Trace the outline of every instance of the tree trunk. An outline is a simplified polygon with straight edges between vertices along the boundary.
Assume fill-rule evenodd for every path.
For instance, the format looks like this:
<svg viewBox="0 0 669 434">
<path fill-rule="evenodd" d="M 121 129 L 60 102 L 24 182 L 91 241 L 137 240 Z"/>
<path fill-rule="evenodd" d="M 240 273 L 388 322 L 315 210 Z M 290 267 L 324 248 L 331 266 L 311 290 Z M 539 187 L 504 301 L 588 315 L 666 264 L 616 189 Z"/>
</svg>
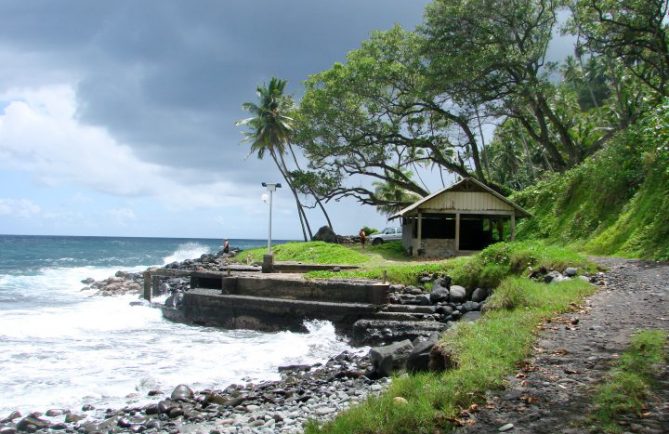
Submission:
<svg viewBox="0 0 669 434">
<path fill-rule="evenodd" d="M 304 239 L 304 241 L 308 241 L 307 232 L 305 228 L 305 224 L 303 220 L 303 211 L 299 199 L 296 194 L 293 190 L 292 186 L 288 180 L 288 177 L 276 156 L 275 150 L 270 150 L 271 155 L 274 161 L 282 176 L 288 185 L 294 196 L 295 197 L 298 211 L 298 217 L 299 217 Z"/>
<path fill-rule="evenodd" d="M 322 212 L 327 222 L 329 228 L 334 232 L 333 226 L 330 219 L 328 214 L 325 209 L 320 198 L 316 194 L 310 186 L 308 186 L 309 190 Z M 301 170 L 295 154 L 291 144 L 287 144 L 292 155 L 294 161 L 298 170 Z"/>
</svg>

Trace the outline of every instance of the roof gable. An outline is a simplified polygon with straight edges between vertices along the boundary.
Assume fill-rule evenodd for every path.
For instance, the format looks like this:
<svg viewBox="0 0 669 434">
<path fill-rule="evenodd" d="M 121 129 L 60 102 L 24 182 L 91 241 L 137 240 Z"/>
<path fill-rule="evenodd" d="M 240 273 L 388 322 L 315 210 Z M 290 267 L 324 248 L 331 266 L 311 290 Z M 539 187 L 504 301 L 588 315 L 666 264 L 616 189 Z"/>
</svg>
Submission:
<svg viewBox="0 0 669 434">
<path fill-rule="evenodd" d="M 477 197 L 482 201 L 486 203 L 494 209 L 501 211 L 515 211 L 516 215 L 523 216 L 531 216 L 531 214 L 499 193 L 474 178 L 469 177 L 463 179 L 424 198 L 405 208 L 392 216 L 391 219 L 397 218 L 417 209 L 433 208 L 436 210 L 447 209 L 460 210 L 468 210 L 466 206 L 468 202 L 461 197 L 456 193 L 472 193 L 467 195 L 469 201 Z"/>
</svg>

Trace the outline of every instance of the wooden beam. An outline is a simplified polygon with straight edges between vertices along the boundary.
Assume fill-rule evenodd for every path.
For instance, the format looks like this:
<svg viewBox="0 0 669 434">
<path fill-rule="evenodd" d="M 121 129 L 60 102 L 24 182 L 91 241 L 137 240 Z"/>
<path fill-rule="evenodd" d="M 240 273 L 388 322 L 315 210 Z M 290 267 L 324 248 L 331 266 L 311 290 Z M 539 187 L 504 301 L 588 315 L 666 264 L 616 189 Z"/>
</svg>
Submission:
<svg viewBox="0 0 669 434">
<path fill-rule="evenodd" d="M 417 236 L 417 241 L 418 239 L 417 247 L 414 252 L 416 257 L 418 255 L 418 251 L 422 246 L 422 213 L 418 212 Z"/>
<path fill-rule="evenodd" d="M 515 214 L 511 215 L 511 239 L 512 241 L 515 240 Z"/>
<path fill-rule="evenodd" d="M 455 248 L 456 252 L 460 250 L 460 213 L 456 213 L 455 222 Z"/>
</svg>

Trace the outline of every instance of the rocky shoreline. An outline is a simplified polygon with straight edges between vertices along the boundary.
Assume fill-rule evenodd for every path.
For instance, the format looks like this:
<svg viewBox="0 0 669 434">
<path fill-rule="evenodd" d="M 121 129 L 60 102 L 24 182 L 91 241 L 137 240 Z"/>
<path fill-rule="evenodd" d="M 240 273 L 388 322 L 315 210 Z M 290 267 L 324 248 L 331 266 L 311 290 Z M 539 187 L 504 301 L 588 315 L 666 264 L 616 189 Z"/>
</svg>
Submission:
<svg viewBox="0 0 669 434">
<path fill-rule="evenodd" d="M 293 365 L 279 368 L 282 380 L 243 385 L 231 385 L 221 390 L 208 389 L 194 392 L 186 385 L 177 386 L 169 395 L 158 390 L 150 391 L 148 396 L 155 396 L 156 402 L 140 407 L 127 407 L 117 410 L 109 409 L 103 410 L 85 406 L 79 411 L 52 409 L 43 414 L 33 413 L 24 416 L 16 412 L 0 420 L 0 434 L 61 432 L 74 433 L 119 433 L 123 432 L 142 433 L 164 432 L 173 433 L 300 433 L 308 419 L 323 422 L 332 418 L 341 411 L 364 400 L 367 396 L 381 393 L 391 383 L 388 378 L 371 379 L 367 376 L 371 368 L 369 358 L 345 351 L 322 365 Z"/>
</svg>

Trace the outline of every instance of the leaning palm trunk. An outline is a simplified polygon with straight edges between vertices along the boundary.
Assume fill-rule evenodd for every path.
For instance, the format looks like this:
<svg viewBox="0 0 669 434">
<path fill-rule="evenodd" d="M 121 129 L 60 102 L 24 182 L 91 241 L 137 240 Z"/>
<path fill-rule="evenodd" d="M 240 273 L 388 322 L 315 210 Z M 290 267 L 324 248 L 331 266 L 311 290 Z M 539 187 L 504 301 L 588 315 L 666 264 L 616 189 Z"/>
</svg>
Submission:
<svg viewBox="0 0 669 434">
<path fill-rule="evenodd" d="M 281 164 L 281 168 L 284 178 L 295 198 L 297 207 L 300 214 L 303 220 L 307 230 L 309 238 L 305 241 L 311 240 L 313 235 L 306 213 L 302 204 L 299 198 L 297 190 L 292 182 L 286 163 L 283 156 L 283 153 L 279 153 L 279 157 Z"/>
<path fill-rule="evenodd" d="M 304 239 L 305 242 L 311 239 L 311 230 L 309 226 L 308 221 L 305 214 L 296 191 L 295 190 L 291 182 L 290 182 L 288 174 L 284 167 L 274 151 L 275 150 L 270 150 L 270 153 L 281 174 L 292 193 L 295 199 L 299 217 Z M 280 160 L 283 160 L 282 156 Z"/>
<path fill-rule="evenodd" d="M 327 222 L 329 228 L 334 232 L 332 224 L 328 214 L 324 207 L 321 200 L 311 187 L 312 186 L 307 186 L 311 194 L 315 199 L 315 200 L 322 212 Z M 296 166 L 299 171 L 300 167 L 293 149 L 289 143 L 288 147 L 290 151 Z"/>
</svg>

